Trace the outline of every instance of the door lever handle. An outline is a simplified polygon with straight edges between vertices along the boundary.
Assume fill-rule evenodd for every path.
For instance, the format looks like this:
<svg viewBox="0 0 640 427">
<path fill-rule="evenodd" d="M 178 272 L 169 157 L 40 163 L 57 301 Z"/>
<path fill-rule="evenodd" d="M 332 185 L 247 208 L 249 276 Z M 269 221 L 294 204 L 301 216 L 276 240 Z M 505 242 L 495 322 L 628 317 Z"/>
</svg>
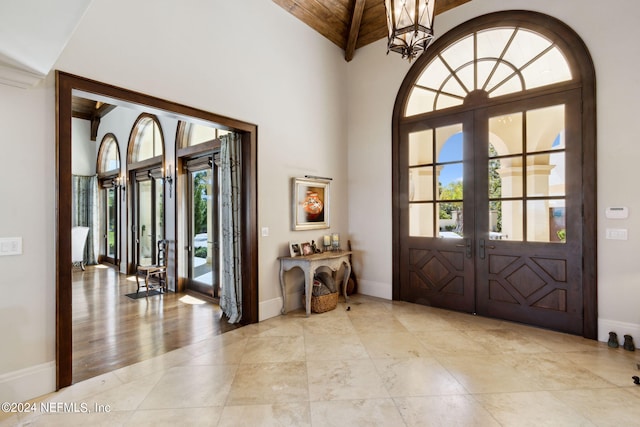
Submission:
<svg viewBox="0 0 640 427">
<path fill-rule="evenodd" d="M 465 240 L 465 244 L 456 244 L 456 247 L 464 247 L 465 249 L 465 255 L 467 258 L 471 258 L 472 256 L 472 245 L 471 238 L 466 238 Z"/>
<path fill-rule="evenodd" d="M 493 245 L 486 245 L 485 239 L 480 239 L 479 242 L 479 255 L 480 259 L 484 259 L 486 255 L 486 248 L 490 249 L 494 249 L 497 248 Z"/>
</svg>

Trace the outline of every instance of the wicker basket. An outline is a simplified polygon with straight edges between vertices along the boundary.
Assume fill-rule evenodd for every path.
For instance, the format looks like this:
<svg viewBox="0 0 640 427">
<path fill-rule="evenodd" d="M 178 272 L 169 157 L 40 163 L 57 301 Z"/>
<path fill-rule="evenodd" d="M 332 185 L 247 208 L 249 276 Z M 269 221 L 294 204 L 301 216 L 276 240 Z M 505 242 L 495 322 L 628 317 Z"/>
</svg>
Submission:
<svg viewBox="0 0 640 427">
<path fill-rule="evenodd" d="M 311 311 L 314 313 L 321 313 L 329 311 L 334 309 L 337 307 L 338 299 L 338 292 L 334 292 L 336 293 L 332 293 L 320 296 L 311 296 Z"/>
</svg>

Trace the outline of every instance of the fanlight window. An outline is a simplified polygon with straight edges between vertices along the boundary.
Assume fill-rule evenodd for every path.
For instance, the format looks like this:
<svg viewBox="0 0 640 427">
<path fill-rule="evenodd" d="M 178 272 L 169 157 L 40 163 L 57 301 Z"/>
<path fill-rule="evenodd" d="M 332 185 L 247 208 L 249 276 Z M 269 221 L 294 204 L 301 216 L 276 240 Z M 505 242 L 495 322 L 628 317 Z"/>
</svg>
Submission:
<svg viewBox="0 0 640 427">
<path fill-rule="evenodd" d="M 182 131 L 182 135 L 180 145 L 183 148 L 196 145 L 219 138 L 223 135 L 231 133 L 228 131 L 217 128 L 212 125 L 207 126 L 195 123 L 188 123 L 184 122 Z"/>
<path fill-rule="evenodd" d="M 115 171 L 120 169 L 120 156 L 117 142 L 114 136 L 109 134 L 104 137 L 100 147 L 100 157 L 99 172 L 103 174 L 110 172 Z"/>
<path fill-rule="evenodd" d="M 138 162 L 163 155 L 163 139 L 159 123 L 152 117 L 143 117 L 138 120 L 135 129 L 136 133 L 134 149 L 132 155 L 132 162 Z"/>
<path fill-rule="evenodd" d="M 541 35 L 519 27 L 505 27 L 479 31 L 457 41 L 437 55 L 426 67 L 412 88 L 404 116 L 410 116 L 462 105 L 467 95 L 474 91 L 485 91 L 490 98 L 571 80 L 572 76 L 569 65 L 558 46 Z"/>
</svg>

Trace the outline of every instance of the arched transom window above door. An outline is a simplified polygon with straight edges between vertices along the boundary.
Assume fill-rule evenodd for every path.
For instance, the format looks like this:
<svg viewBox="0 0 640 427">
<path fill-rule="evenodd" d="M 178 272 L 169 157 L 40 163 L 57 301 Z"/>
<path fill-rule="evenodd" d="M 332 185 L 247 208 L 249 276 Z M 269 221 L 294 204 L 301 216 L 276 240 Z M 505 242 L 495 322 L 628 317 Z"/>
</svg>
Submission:
<svg viewBox="0 0 640 427">
<path fill-rule="evenodd" d="M 179 148 L 184 148 L 194 146 L 217 139 L 224 135 L 231 133 L 230 131 L 219 128 L 213 124 L 208 124 L 206 125 L 198 123 L 192 123 L 184 121 L 180 121 L 178 127 L 178 132 L 177 130 L 178 137 L 177 139 Z"/>
<path fill-rule="evenodd" d="M 404 116 L 406 117 L 462 105 L 470 94 L 478 93 L 490 98 L 545 86 L 552 84 L 572 80 L 572 74 L 569 64 L 557 44 L 540 34 L 518 26 L 506 26 L 476 31 L 456 41 L 435 56 L 416 80 L 409 97 Z"/>
<path fill-rule="evenodd" d="M 105 135 L 102 141 L 99 149 L 97 170 L 99 174 L 107 174 L 111 172 L 120 170 L 120 155 L 117 140 L 113 134 L 110 133 Z"/>
<path fill-rule="evenodd" d="M 137 120 L 133 128 L 131 140 L 133 141 L 129 155 L 129 163 L 135 163 L 161 156 L 163 155 L 163 137 L 160 124 L 155 116 L 148 114 L 142 114 Z"/>
</svg>

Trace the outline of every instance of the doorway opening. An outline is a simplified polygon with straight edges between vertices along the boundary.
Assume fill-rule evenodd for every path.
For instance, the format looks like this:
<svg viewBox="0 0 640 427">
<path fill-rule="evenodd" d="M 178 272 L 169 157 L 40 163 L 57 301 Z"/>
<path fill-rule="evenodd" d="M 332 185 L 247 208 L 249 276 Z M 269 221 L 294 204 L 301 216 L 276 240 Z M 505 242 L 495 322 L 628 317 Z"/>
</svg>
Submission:
<svg viewBox="0 0 640 427">
<path fill-rule="evenodd" d="M 239 225 L 240 231 L 239 250 L 242 254 L 242 324 L 258 322 L 257 252 L 257 126 L 167 101 L 57 71 L 56 76 L 57 112 L 57 196 L 56 301 L 56 347 L 57 389 L 72 384 L 72 281 L 71 258 L 71 206 L 72 192 L 71 181 L 72 159 L 72 102 L 75 97 L 87 98 L 112 105 L 123 106 L 135 111 L 168 116 L 191 122 L 197 121 L 218 123 L 239 134 L 238 143 L 242 165 L 241 190 L 243 197 Z M 152 217 L 142 236 L 142 227 L 137 227 L 138 237 L 149 238 L 151 243 L 159 237 L 173 237 L 168 254 L 168 280 L 171 290 L 176 290 L 178 259 L 175 249 L 179 243 L 177 236 L 167 236 L 167 230 L 176 231 L 177 223 L 173 182 L 167 179 L 172 169 L 157 161 L 155 153 L 150 158 L 135 162 L 134 175 L 124 174 L 114 178 L 114 184 L 118 186 L 122 205 L 133 206 L 131 194 L 137 191 L 139 195 L 148 194 L 156 197 L 148 205 L 150 211 L 164 209 L 173 211 L 173 217 L 164 215 Z M 128 261 L 120 272 L 130 271 L 137 261 L 147 256 L 140 241 L 139 250 L 131 241 L 121 243 L 120 258 Z M 142 209 L 136 214 L 130 208 L 128 213 L 122 208 L 122 227 L 129 235 L 135 215 L 143 215 Z M 153 259 L 153 245 L 149 246 L 148 258 Z M 148 181 L 152 188 L 143 188 Z M 161 165 L 158 171 L 156 163 Z"/>
</svg>

